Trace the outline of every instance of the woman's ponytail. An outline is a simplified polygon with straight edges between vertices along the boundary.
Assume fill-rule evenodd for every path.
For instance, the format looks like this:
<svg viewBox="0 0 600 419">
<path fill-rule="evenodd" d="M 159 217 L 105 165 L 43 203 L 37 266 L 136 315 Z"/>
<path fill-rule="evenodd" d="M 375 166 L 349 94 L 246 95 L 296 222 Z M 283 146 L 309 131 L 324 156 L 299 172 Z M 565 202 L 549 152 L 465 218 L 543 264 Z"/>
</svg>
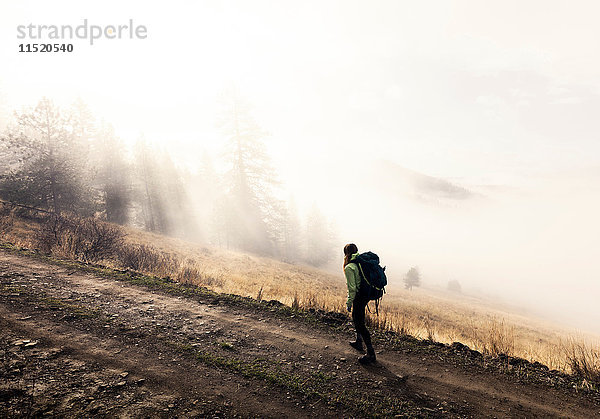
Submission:
<svg viewBox="0 0 600 419">
<path fill-rule="evenodd" d="M 345 269 L 345 266 L 349 263 L 352 256 L 354 254 L 358 252 L 358 250 L 357 246 L 353 243 L 350 243 L 344 246 L 344 262 L 343 266 Z"/>
</svg>

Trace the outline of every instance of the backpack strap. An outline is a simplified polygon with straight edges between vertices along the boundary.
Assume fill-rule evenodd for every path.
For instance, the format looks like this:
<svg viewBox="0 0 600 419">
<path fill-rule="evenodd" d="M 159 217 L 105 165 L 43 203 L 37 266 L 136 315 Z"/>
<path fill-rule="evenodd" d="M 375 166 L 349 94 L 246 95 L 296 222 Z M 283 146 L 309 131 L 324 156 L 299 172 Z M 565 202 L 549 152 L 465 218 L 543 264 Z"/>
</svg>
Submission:
<svg viewBox="0 0 600 419">
<path fill-rule="evenodd" d="M 378 309 L 380 302 L 381 298 L 375 300 L 375 310 L 377 317 L 379 314 Z M 366 307 L 369 314 L 373 314 L 372 313 L 370 310 L 369 304 L 367 303 Z"/>
<path fill-rule="evenodd" d="M 378 290 L 382 290 L 382 289 L 382 288 L 377 287 L 372 285 L 368 280 L 362 269 L 362 267 L 359 262 L 355 261 L 351 263 L 355 263 L 358 266 L 360 273 L 362 277 L 369 286 Z M 385 289 L 383 289 L 384 290 L 385 293 Z"/>
</svg>

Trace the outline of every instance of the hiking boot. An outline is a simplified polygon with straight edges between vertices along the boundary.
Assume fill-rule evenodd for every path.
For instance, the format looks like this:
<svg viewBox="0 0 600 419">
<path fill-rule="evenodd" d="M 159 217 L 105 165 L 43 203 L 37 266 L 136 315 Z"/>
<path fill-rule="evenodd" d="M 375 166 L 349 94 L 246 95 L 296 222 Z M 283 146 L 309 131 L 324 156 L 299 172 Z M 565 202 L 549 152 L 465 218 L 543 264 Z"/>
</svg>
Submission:
<svg viewBox="0 0 600 419">
<path fill-rule="evenodd" d="M 360 352 L 363 352 L 364 350 L 362 341 L 356 340 L 357 341 L 353 341 L 349 342 L 350 346 L 351 346 L 355 349 Z"/>
<path fill-rule="evenodd" d="M 361 364 L 366 365 L 376 362 L 376 356 L 374 351 L 373 348 L 367 348 L 367 354 L 362 356 L 358 360 Z"/>
</svg>

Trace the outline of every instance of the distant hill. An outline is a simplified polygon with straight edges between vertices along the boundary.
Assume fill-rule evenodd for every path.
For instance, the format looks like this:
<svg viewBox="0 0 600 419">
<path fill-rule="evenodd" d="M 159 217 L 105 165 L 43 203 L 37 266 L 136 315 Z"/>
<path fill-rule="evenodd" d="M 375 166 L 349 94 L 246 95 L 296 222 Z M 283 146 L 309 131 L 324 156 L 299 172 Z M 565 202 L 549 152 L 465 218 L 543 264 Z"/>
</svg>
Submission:
<svg viewBox="0 0 600 419">
<path fill-rule="evenodd" d="M 379 160 L 368 166 L 366 179 L 377 179 L 379 183 L 383 183 L 386 191 L 396 194 L 408 196 L 417 200 L 428 203 L 451 203 L 454 201 L 464 201 L 483 197 L 483 195 L 472 191 L 464 187 L 450 182 L 444 179 L 431 176 L 412 170 L 403 167 L 387 160 Z"/>
</svg>

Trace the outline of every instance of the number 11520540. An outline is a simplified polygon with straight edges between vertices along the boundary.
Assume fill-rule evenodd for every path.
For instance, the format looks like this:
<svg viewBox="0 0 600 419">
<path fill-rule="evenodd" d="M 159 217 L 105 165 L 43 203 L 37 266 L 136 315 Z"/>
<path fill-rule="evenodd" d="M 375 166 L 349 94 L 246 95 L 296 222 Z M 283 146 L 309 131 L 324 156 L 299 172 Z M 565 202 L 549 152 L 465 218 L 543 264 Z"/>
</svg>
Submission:
<svg viewBox="0 0 600 419">
<path fill-rule="evenodd" d="M 19 52 L 31 52 L 33 53 L 38 52 L 42 53 L 55 52 L 73 52 L 73 44 L 59 44 L 41 43 L 39 44 L 35 43 L 33 44 L 19 44 Z"/>
</svg>

